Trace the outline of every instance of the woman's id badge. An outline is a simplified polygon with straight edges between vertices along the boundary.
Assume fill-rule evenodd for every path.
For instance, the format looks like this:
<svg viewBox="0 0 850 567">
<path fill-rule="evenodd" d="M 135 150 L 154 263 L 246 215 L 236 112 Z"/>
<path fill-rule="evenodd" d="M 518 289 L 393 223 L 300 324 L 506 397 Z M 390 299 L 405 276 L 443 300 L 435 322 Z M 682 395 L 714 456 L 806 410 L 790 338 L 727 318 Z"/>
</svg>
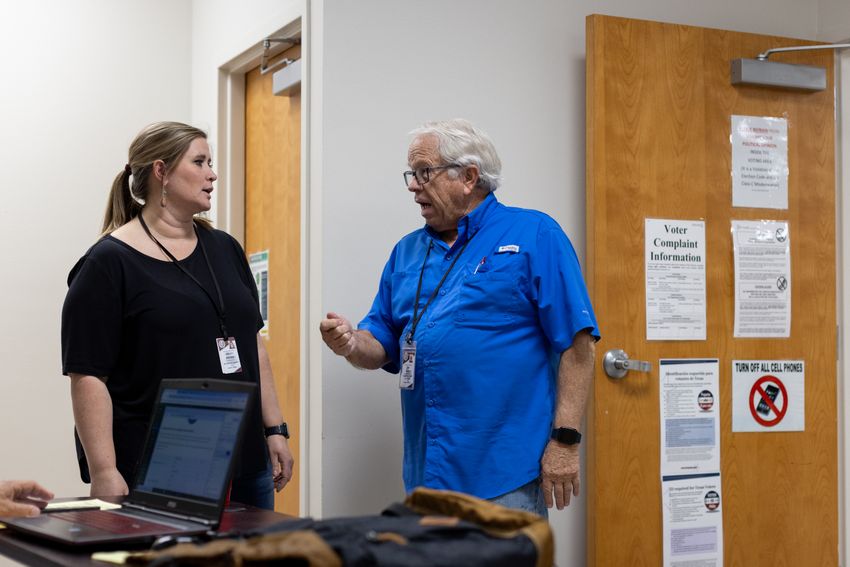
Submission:
<svg viewBox="0 0 850 567">
<path fill-rule="evenodd" d="M 414 388 L 415 380 L 416 341 L 411 341 L 405 343 L 402 349 L 402 361 L 401 370 L 399 376 L 399 388 L 410 390 Z"/>
<path fill-rule="evenodd" d="M 242 369 L 235 338 L 230 336 L 229 338 L 216 338 L 216 344 L 221 364 L 222 374 L 240 373 Z"/>
</svg>

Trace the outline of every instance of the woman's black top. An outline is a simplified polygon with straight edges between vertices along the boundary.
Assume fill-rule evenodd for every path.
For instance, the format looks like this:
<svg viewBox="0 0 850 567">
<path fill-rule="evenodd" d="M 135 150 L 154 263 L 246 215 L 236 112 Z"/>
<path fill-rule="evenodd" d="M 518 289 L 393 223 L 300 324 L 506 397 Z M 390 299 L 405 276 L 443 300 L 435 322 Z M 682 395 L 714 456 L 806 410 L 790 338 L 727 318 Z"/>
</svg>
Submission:
<svg viewBox="0 0 850 567">
<path fill-rule="evenodd" d="M 249 381 L 257 385 L 257 394 L 247 421 L 246 436 L 236 468 L 237 476 L 255 473 L 265 469 L 268 459 L 260 407 L 257 332 L 264 325 L 258 307 L 257 289 L 241 246 L 229 235 L 222 231 L 199 228 L 198 235 L 202 240 L 223 296 L 228 334 L 236 338 L 242 369 L 241 373 L 223 374 L 215 340 L 222 335 L 218 315 L 210 299 L 218 296 L 200 245 L 180 264 L 206 288 L 208 295 L 172 262 L 153 258 L 110 236 L 102 237 L 77 263 L 68 276 L 69 290 L 63 307 L 61 332 L 63 372 L 105 377 L 113 408 L 113 435 L 118 469 L 130 485 L 133 481 L 160 380 L 167 378 L 220 378 Z M 85 456 L 77 437 L 77 450 L 83 482 L 90 482 Z"/>
</svg>

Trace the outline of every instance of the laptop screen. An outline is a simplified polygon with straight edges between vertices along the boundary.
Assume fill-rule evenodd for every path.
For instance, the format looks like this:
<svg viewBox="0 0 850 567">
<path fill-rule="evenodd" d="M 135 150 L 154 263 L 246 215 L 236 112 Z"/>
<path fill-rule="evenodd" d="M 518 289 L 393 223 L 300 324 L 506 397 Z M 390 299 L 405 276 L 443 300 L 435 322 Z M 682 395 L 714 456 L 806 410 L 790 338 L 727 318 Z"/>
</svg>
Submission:
<svg viewBox="0 0 850 567">
<path fill-rule="evenodd" d="M 244 391 L 223 391 L 177 388 L 164 388 L 153 417 L 149 441 L 138 472 L 134 491 L 214 503 L 218 502 L 225 490 L 233 454 L 237 446 L 240 427 L 249 398 L 249 393 Z"/>
</svg>

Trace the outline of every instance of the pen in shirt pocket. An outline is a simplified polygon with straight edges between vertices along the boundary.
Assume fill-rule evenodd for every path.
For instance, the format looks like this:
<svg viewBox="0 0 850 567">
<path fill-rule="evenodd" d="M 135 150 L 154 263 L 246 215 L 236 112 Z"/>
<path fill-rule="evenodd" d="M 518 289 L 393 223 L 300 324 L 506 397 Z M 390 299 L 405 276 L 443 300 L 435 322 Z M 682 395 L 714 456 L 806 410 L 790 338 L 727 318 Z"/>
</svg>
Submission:
<svg viewBox="0 0 850 567">
<path fill-rule="evenodd" d="M 486 256 L 483 256 L 476 268 L 473 274 L 477 274 L 484 264 L 485 264 L 486 260 Z"/>
</svg>

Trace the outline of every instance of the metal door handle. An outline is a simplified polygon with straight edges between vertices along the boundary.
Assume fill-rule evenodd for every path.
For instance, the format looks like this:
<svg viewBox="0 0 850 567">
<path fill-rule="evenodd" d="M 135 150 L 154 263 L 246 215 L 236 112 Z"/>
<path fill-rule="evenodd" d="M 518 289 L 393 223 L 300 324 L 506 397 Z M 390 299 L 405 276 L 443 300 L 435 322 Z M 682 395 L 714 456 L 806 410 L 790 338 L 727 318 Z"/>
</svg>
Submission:
<svg viewBox="0 0 850 567">
<path fill-rule="evenodd" d="M 617 379 L 625 377 L 629 371 L 648 372 L 651 370 L 651 365 L 648 361 L 630 360 L 628 354 L 620 349 L 606 351 L 603 361 L 603 366 L 606 373 L 609 377 Z"/>
</svg>

